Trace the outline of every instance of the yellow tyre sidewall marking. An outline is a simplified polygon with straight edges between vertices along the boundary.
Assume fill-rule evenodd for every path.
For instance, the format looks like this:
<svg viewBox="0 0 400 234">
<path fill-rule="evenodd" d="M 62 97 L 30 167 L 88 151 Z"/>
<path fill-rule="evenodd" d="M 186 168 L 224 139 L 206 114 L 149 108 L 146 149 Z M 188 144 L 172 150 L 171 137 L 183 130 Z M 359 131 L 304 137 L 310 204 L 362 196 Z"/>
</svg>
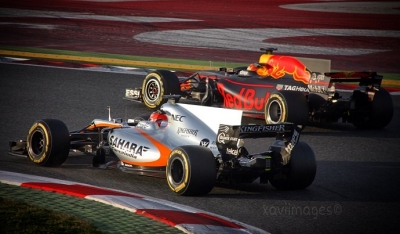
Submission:
<svg viewBox="0 0 400 234">
<path fill-rule="evenodd" d="M 185 155 L 181 150 L 173 150 L 170 155 L 179 154 L 183 160 L 184 165 L 184 173 L 183 182 L 182 182 L 177 186 L 176 187 L 170 182 L 170 178 L 168 174 L 168 173 L 170 170 L 171 165 L 168 164 L 166 174 L 167 172 L 167 178 L 168 184 L 171 190 L 175 192 L 179 192 L 187 187 L 187 185 L 189 181 L 189 169 L 187 157 Z M 168 159 L 168 163 L 170 162 Z"/>
<path fill-rule="evenodd" d="M 41 123 L 35 123 L 30 129 L 28 133 L 29 138 L 28 136 L 27 143 L 28 155 L 31 161 L 32 161 L 35 163 L 40 163 L 46 159 L 49 149 L 49 143 L 50 143 L 49 139 L 49 135 L 47 130 L 45 126 Z M 30 154 L 30 150 L 29 149 L 30 147 L 31 133 L 38 129 L 40 129 L 43 131 L 45 138 L 45 142 L 44 149 L 40 158 L 36 159 Z"/>
<path fill-rule="evenodd" d="M 160 89 L 160 96 L 158 97 L 162 97 L 164 95 L 164 91 L 162 79 L 160 75 L 156 73 L 151 73 L 147 75 L 145 79 L 146 81 L 147 82 L 143 82 L 142 87 L 142 95 L 143 97 L 146 95 L 143 95 L 147 92 L 146 90 L 146 86 L 148 82 L 147 81 L 148 77 L 151 81 L 151 78 L 155 78 L 159 81 Z M 145 103 L 146 106 L 150 108 L 154 108 L 159 105 L 162 101 L 162 98 L 159 98 L 158 102 L 153 104 L 149 104 L 146 99 L 147 98 L 143 98 L 144 103 Z"/>
<path fill-rule="evenodd" d="M 273 98 L 278 99 L 282 106 L 281 111 L 281 121 L 279 122 L 285 122 L 287 119 L 287 106 L 285 101 L 282 96 L 276 93 L 275 93 L 270 96 L 269 100 Z M 270 103 L 268 101 L 266 105 L 265 104 L 265 109 L 264 113 L 265 117 L 264 117 L 267 124 L 272 124 L 267 121 L 269 113 L 267 113 L 267 108 L 268 108 Z"/>
</svg>

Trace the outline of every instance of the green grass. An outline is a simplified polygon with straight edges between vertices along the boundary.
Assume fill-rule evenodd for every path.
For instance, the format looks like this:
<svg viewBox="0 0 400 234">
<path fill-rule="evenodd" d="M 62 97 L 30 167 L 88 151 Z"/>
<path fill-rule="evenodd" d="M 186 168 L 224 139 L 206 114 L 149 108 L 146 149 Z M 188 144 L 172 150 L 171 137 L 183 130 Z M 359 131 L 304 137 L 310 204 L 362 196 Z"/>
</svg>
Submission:
<svg viewBox="0 0 400 234">
<path fill-rule="evenodd" d="M 114 54 L 102 53 L 61 50 L 41 48 L 28 47 L 12 46 L 8 46 L 0 45 L 0 50 L 7 50 L 23 52 L 42 53 L 46 54 L 63 55 L 72 56 L 89 57 L 111 59 L 117 59 L 135 61 L 152 62 L 157 61 L 155 62 L 174 64 L 192 65 L 203 66 L 211 66 L 210 61 L 194 60 L 183 59 L 163 58 L 159 57 L 139 56 L 130 55 Z M 251 62 L 247 63 L 235 63 L 227 61 L 212 61 L 212 67 L 225 67 L 230 68 L 246 66 Z M 400 81 L 400 74 L 390 73 L 380 73 L 378 70 L 378 74 L 383 76 L 385 80 L 389 80 Z"/>
<path fill-rule="evenodd" d="M 112 54 L 105 53 L 85 52 L 74 51 L 64 50 L 60 50 L 40 48 L 26 47 L 10 46 L 6 46 L 0 45 L 0 50 L 9 50 L 22 52 L 43 53 L 47 54 L 64 55 L 76 56 L 87 57 L 104 58 L 111 59 L 118 59 L 136 61 L 154 62 L 155 61 L 163 63 L 180 64 L 191 65 L 206 66 L 210 66 L 210 61 L 195 60 L 183 59 L 165 58 L 159 57 L 137 56 L 132 55 Z M 211 61 L 213 67 L 233 67 L 246 66 L 249 64 L 215 61 Z"/>
<path fill-rule="evenodd" d="M 393 80 L 400 81 L 400 74 L 386 73 L 378 73 L 378 74 L 383 76 L 385 80 Z"/>
<path fill-rule="evenodd" d="M 20 234 L 31 233 L 89 233 L 87 234 L 104 233 L 86 221 L 78 218 L 74 216 L 55 212 L 50 210 L 30 205 L 14 200 L 0 197 L 0 218 L 1 222 L 0 229 L 0 233 L 16 233 Z"/>
</svg>

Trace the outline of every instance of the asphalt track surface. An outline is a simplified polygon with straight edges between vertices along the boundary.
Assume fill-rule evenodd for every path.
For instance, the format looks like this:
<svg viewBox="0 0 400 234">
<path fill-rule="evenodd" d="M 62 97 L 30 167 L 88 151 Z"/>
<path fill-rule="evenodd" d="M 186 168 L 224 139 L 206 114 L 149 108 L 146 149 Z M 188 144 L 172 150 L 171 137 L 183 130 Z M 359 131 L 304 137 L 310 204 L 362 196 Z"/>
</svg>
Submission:
<svg viewBox="0 0 400 234">
<path fill-rule="evenodd" d="M 0 149 L 0 169 L 80 182 L 138 193 L 188 205 L 247 223 L 273 233 L 374 233 L 378 232 L 397 233 L 399 218 L 400 173 L 399 169 L 400 131 L 400 97 L 394 95 L 395 115 L 390 125 L 382 131 L 361 131 L 348 124 L 334 124 L 320 127 L 307 127 L 301 138 L 312 146 L 317 155 L 318 169 L 316 180 L 306 191 L 278 191 L 269 186 L 255 184 L 247 185 L 221 185 L 214 188 L 208 196 L 199 198 L 182 197 L 172 194 L 164 180 L 127 174 L 116 170 L 103 170 L 90 167 L 91 157 L 71 157 L 61 168 L 40 168 L 22 158 L 11 157 L 7 153 L 7 141 L 23 138 L 34 121 L 44 118 L 57 118 L 63 120 L 72 131 L 86 125 L 93 119 L 109 117 L 105 106 L 111 106 L 113 117 L 126 118 L 148 113 L 144 106 L 122 100 L 125 88 L 139 86 L 143 77 L 134 75 L 4 64 L 0 64 L 0 118 L 1 124 Z M 302 1 L 269 1 L 265 7 L 265 1 L 220 1 L 210 5 L 200 1 L 105 1 L 55 1 L 1 0 L 1 32 L 0 45 L 23 46 L 84 51 L 220 61 L 228 58 L 231 62 L 244 62 L 253 61 L 259 57 L 258 46 L 260 42 L 277 43 L 282 53 L 288 45 L 294 51 L 285 54 L 310 57 L 302 48 L 312 46 L 322 50 L 311 57 L 332 59 L 332 69 L 359 70 L 370 70 L 399 73 L 400 56 L 398 44 L 400 21 L 398 14 L 398 1 L 363 3 L 363 7 L 341 7 L 344 2 L 324 6 L 306 5 L 311 11 L 290 10 L 291 6 L 283 8 L 278 5 L 298 3 Z M 192 42 L 201 43 L 206 39 L 214 43 L 221 39 L 220 34 L 229 33 L 224 45 L 214 48 L 193 46 Z M 268 142 L 259 141 L 248 144 L 251 151 L 263 150 L 262 146 L 268 146 Z M 250 40 L 240 42 L 233 28 L 248 29 L 243 37 Z M 4 11 L 4 8 L 48 11 L 37 18 L 38 12 Z M 359 54 L 346 55 L 334 53 L 335 48 L 344 48 Z M 351 13 L 333 13 L 331 9 L 352 9 Z M 52 11 L 66 11 L 68 16 L 57 14 L 51 17 Z M 266 28 L 291 29 L 288 31 L 267 31 Z M 183 40 L 164 40 L 168 37 L 177 35 Z M 177 30 L 192 29 L 189 35 Z M 214 28 L 228 28 L 212 34 Z M 272 32 L 283 37 L 267 37 Z M 86 14 L 71 17 L 71 12 Z M 165 22 L 165 18 L 181 19 Z M 175 44 L 179 41 L 190 44 Z"/>
<path fill-rule="evenodd" d="M 273 233 L 291 233 L 295 232 L 308 233 L 374 233 L 378 232 L 397 233 L 397 229 L 400 191 L 400 162 L 399 158 L 400 146 L 400 96 L 393 96 L 395 112 L 394 118 L 389 126 L 383 130 L 375 130 L 361 131 L 349 124 L 335 124 L 316 127 L 312 126 L 306 128 L 300 139 L 311 145 L 317 155 L 318 169 L 315 181 L 308 189 L 300 191 L 279 191 L 271 187 L 255 183 L 242 185 L 218 185 L 206 197 L 181 197 L 172 193 L 164 179 L 139 176 L 122 172 L 115 169 L 99 169 L 91 167 L 91 156 L 70 157 L 65 164 L 58 168 L 45 168 L 34 165 L 25 158 L 11 156 L 7 154 L 7 141 L 25 138 L 29 128 L 34 121 L 44 118 L 54 118 L 63 120 L 71 131 L 86 125 L 96 118 L 108 118 L 107 106 L 111 106 L 112 117 L 132 118 L 149 112 L 143 105 L 122 100 L 125 88 L 140 86 L 143 75 L 103 72 L 8 64 L 0 64 L 1 78 L 0 94 L 1 121 L 0 170 L 17 172 L 73 181 L 146 195 L 190 206 L 237 220 Z M 264 150 L 270 145 L 270 140 L 257 140 L 246 144 L 252 153 Z"/>
</svg>

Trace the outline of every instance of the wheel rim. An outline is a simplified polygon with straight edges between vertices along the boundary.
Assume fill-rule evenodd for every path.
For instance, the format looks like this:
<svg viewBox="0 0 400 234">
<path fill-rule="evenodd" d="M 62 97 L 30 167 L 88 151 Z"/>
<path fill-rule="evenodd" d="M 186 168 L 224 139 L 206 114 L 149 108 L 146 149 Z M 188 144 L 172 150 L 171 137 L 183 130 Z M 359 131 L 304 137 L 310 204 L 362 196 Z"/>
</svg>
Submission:
<svg viewBox="0 0 400 234">
<path fill-rule="evenodd" d="M 158 98 L 160 94 L 160 87 L 159 83 L 156 79 L 152 79 L 146 84 L 145 91 L 145 96 L 148 101 L 153 102 L 158 99 Z"/>
<path fill-rule="evenodd" d="M 44 152 L 46 143 L 45 141 L 45 137 L 42 131 L 38 130 L 35 130 L 32 135 L 31 139 L 30 140 L 30 146 L 29 150 L 31 154 L 34 158 L 39 158 L 42 153 Z"/>
<path fill-rule="evenodd" d="M 279 123 L 283 121 L 281 119 L 282 117 L 282 105 L 279 101 L 275 100 L 274 100 L 269 103 L 268 107 L 267 122 L 273 124 Z"/>
<path fill-rule="evenodd" d="M 177 158 L 176 160 L 175 158 L 171 164 L 170 175 L 170 179 L 173 184 L 179 184 L 183 181 L 184 177 L 184 169 L 182 160 Z"/>
</svg>

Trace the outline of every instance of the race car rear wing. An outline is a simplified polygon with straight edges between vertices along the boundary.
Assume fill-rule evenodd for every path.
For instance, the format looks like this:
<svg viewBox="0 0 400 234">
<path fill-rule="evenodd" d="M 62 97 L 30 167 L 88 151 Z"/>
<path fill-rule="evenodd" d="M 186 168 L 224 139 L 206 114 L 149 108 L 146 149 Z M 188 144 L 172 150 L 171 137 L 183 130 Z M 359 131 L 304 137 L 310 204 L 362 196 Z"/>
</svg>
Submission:
<svg viewBox="0 0 400 234">
<path fill-rule="evenodd" d="M 371 89 L 376 89 L 378 90 L 381 86 L 383 76 L 379 75 L 375 72 L 331 72 L 327 73 L 312 73 L 309 81 L 308 88 L 311 92 L 325 94 L 329 94 L 329 88 L 335 83 L 354 83 L 358 82 L 358 86 L 368 87 Z"/>
<path fill-rule="evenodd" d="M 216 144 L 218 149 L 222 155 L 229 154 L 237 155 L 237 151 L 240 146 L 240 139 L 249 138 L 277 137 L 276 139 L 285 141 L 285 149 L 289 155 L 291 151 L 299 140 L 302 125 L 297 125 L 290 123 L 281 123 L 279 124 L 255 125 L 230 125 L 220 124 L 217 134 L 216 140 Z"/>
<path fill-rule="evenodd" d="M 328 73 L 324 73 L 324 75 L 330 77 L 330 81 L 333 82 L 339 83 L 350 82 L 359 82 L 360 87 L 361 86 L 373 86 L 379 88 L 382 82 L 383 76 L 379 75 L 375 72 L 332 72 Z"/>
</svg>

